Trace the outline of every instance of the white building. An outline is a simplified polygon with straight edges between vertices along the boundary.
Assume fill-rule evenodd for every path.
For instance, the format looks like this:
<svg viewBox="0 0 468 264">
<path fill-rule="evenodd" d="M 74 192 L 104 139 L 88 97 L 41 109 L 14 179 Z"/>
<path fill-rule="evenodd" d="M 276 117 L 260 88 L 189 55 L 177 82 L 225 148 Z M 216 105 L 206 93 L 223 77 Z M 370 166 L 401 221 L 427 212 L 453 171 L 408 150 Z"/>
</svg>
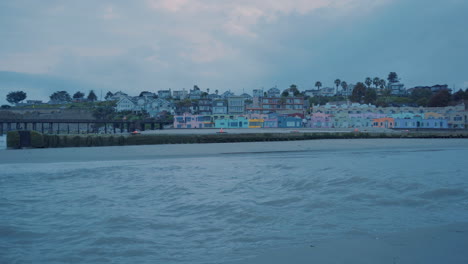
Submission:
<svg viewBox="0 0 468 264">
<path fill-rule="evenodd" d="M 116 110 L 117 112 L 126 111 L 134 111 L 134 110 L 136 106 L 136 102 L 133 98 L 128 96 L 124 96 L 119 100 L 118 101 L 116 105 Z M 120 97 L 115 97 L 118 98 Z"/>
<path fill-rule="evenodd" d="M 158 97 L 164 99 L 166 99 L 172 97 L 172 93 L 170 88 L 169 90 L 159 90 L 158 93 Z"/>
<path fill-rule="evenodd" d="M 177 90 L 173 91 L 173 98 L 179 100 L 183 100 L 187 98 L 188 98 L 188 90 L 187 92 L 184 88 L 183 90 Z"/>
</svg>

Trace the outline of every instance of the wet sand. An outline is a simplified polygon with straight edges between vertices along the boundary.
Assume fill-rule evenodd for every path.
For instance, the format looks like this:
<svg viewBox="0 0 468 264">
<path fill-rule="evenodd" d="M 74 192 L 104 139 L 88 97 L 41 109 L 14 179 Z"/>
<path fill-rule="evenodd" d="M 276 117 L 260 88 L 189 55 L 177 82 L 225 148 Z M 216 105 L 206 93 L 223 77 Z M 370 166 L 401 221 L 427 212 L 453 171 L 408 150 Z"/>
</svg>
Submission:
<svg viewBox="0 0 468 264">
<path fill-rule="evenodd" d="M 32 149 L 8 150 L 0 150 L 0 164 L 15 163 L 41 163 L 70 162 L 121 160 L 176 158 L 218 155 L 253 153 L 287 152 L 332 151 L 362 151 L 368 149 L 374 150 L 379 149 L 383 151 L 400 150 L 407 148 L 418 148 L 422 151 L 432 151 L 437 149 L 458 148 L 468 148 L 468 139 L 336 139 L 334 140 L 318 140 L 271 142 L 227 143 L 193 144 L 179 144 L 157 145 L 101 147 Z"/>
<path fill-rule="evenodd" d="M 275 264 L 286 263 L 303 264 L 318 263 L 322 264 L 326 263 L 367 264 L 413 264 L 417 263 L 426 264 L 438 264 L 442 263 L 461 264 L 468 263 L 468 223 L 460 223 L 447 226 L 428 228 L 415 229 L 397 233 L 380 235 L 373 235 L 369 234 L 365 236 L 325 241 L 313 241 L 308 245 L 303 247 L 287 249 L 281 249 L 264 252 L 259 256 L 252 259 L 235 262 L 229 262 L 229 264 Z"/>
</svg>

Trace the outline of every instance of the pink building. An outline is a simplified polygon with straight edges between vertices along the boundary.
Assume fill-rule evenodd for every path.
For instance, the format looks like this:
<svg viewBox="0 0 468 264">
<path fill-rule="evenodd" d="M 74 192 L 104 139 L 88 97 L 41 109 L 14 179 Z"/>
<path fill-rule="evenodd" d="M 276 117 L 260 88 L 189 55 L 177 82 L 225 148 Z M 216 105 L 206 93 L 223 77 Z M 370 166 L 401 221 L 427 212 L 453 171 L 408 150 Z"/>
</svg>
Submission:
<svg viewBox="0 0 468 264">
<path fill-rule="evenodd" d="M 306 127 L 313 128 L 329 128 L 333 127 L 333 120 L 332 115 L 318 112 L 317 113 L 313 113 L 311 116 L 311 119 L 307 122 Z"/>
</svg>

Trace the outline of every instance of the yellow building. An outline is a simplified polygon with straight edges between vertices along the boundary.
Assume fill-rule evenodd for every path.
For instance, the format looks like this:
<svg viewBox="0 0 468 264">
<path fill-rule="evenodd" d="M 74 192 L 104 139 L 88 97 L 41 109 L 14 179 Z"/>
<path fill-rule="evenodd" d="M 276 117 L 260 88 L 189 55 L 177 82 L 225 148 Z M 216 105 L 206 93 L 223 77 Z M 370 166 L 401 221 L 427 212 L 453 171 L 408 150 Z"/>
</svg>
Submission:
<svg viewBox="0 0 468 264">
<path fill-rule="evenodd" d="M 261 128 L 263 127 L 264 119 L 249 119 L 249 128 Z"/>
</svg>

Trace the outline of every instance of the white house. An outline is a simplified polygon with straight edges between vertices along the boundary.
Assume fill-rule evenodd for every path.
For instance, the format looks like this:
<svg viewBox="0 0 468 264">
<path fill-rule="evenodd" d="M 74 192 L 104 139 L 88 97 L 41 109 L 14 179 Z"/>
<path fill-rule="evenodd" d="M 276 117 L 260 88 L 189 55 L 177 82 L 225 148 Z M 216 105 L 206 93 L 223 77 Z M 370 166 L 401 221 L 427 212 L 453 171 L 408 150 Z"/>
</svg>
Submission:
<svg viewBox="0 0 468 264">
<path fill-rule="evenodd" d="M 182 100 L 187 98 L 188 96 L 188 92 L 184 89 L 182 90 L 174 90 L 173 93 L 173 98 L 175 99 Z"/>
<path fill-rule="evenodd" d="M 159 98 L 165 99 L 168 98 L 172 97 L 172 93 L 170 88 L 169 90 L 159 90 L 158 93 Z"/>
<path fill-rule="evenodd" d="M 155 117 L 156 116 L 160 113 L 164 111 L 168 112 L 169 113 L 174 114 L 174 112 L 175 108 L 173 104 L 167 100 L 159 98 L 155 99 L 149 100 L 145 103 L 145 109 L 151 117 Z"/>
<path fill-rule="evenodd" d="M 126 96 L 124 97 L 123 97 L 117 102 L 116 106 L 116 110 L 117 112 L 124 111 L 134 111 L 135 107 L 136 107 L 136 103 L 133 99 L 132 97 Z M 118 98 L 117 96 L 116 98 Z"/>
<path fill-rule="evenodd" d="M 280 97 L 281 93 L 281 91 L 276 87 L 272 87 L 274 88 L 270 88 L 267 92 L 267 97 Z"/>
</svg>

